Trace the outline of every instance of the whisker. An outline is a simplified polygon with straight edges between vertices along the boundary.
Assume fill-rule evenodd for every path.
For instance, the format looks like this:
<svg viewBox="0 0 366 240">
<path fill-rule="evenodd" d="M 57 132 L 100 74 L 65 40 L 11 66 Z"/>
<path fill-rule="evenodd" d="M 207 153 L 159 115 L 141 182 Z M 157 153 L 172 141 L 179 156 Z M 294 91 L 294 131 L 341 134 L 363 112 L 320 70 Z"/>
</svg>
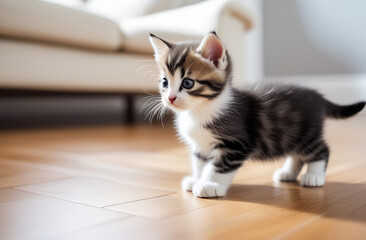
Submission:
<svg viewBox="0 0 366 240">
<path fill-rule="evenodd" d="M 145 102 L 141 108 L 140 114 L 143 110 L 144 110 L 153 106 L 153 105 L 157 105 L 160 101 L 159 99 L 149 99 L 149 100 Z"/>
<path fill-rule="evenodd" d="M 139 59 L 139 61 L 146 62 L 155 62 L 155 60 L 153 59 Z"/>
<path fill-rule="evenodd" d="M 147 120 L 150 122 L 150 126 L 152 123 L 154 118 L 155 118 L 162 123 L 163 127 L 164 126 L 163 121 L 166 110 L 166 107 L 162 104 L 161 100 L 161 96 L 156 94 L 154 95 L 147 96 L 144 98 L 148 100 L 142 105 L 140 113 L 141 113 L 146 109 L 147 112 L 146 113 L 145 120 Z"/>
<path fill-rule="evenodd" d="M 156 70 L 147 70 L 149 71 L 145 71 L 143 75 L 146 76 L 147 75 L 155 72 L 156 75 Z"/>
<path fill-rule="evenodd" d="M 148 68 L 149 66 L 149 68 L 154 69 L 156 70 L 156 66 L 150 65 L 145 65 L 147 64 L 140 66 L 137 70 L 137 72 L 143 70 L 144 68 Z"/>
</svg>

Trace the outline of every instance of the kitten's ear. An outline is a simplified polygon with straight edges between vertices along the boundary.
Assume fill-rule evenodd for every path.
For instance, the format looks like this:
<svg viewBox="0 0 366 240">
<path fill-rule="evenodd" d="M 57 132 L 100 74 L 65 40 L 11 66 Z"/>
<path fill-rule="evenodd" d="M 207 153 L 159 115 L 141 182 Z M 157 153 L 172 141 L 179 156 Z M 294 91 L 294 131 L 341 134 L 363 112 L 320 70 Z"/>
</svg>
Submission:
<svg viewBox="0 0 366 240">
<path fill-rule="evenodd" d="M 222 70 L 224 70 L 227 64 L 226 52 L 225 48 L 223 44 L 216 34 L 215 32 L 211 32 L 205 36 L 196 50 L 198 54 L 199 54 L 203 57 L 211 62 L 218 68 Z"/>
<path fill-rule="evenodd" d="M 153 34 L 150 33 L 149 35 L 149 39 L 152 46 L 154 50 L 155 54 L 155 58 L 158 62 L 160 57 L 163 53 L 164 53 L 168 51 L 172 46 L 172 44 L 158 37 Z"/>
</svg>

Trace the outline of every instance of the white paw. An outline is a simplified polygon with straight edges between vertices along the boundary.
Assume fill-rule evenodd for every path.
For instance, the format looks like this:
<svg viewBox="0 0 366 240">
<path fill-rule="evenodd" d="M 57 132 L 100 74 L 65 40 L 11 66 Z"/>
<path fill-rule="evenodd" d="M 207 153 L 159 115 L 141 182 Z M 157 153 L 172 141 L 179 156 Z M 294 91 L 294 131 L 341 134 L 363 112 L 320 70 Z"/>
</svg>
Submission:
<svg viewBox="0 0 366 240">
<path fill-rule="evenodd" d="M 228 187 L 226 187 L 217 183 L 213 182 L 205 181 L 199 181 L 195 183 L 192 190 L 193 195 L 197 197 L 207 198 L 216 197 L 221 197 L 225 195 Z"/>
<path fill-rule="evenodd" d="M 325 181 L 325 173 L 319 174 L 306 173 L 301 177 L 300 184 L 303 186 L 310 187 L 314 187 L 323 186 Z"/>
<path fill-rule="evenodd" d="M 182 180 L 181 185 L 183 190 L 188 191 L 192 191 L 193 185 L 198 181 L 197 179 L 192 177 L 193 176 L 187 176 Z"/>
<path fill-rule="evenodd" d="M 275 171 L 273 175 L 273 180 L 278 181 L 284 181 L 284 182 L 288 181 L 288 182 L 292 181 L 296 181 L 297 177 L 297 174 L 295 174 L 285 171 L 281 168 Z"/>
</svg>

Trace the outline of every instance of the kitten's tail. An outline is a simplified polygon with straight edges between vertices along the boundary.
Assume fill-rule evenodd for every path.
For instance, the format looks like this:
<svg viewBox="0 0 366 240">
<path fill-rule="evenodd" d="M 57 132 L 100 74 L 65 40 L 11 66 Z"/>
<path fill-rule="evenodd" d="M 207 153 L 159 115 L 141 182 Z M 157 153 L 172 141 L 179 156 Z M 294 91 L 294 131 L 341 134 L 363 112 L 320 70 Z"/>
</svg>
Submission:
<svg viewBox="0 0 366 240">
<path fill-rule="evenodd" d="M 359 102 L 354 104 L 341 106 L 342 105 L 338 105 L 326 100 L 326 116 L 332 118 L 347 118 L 352 116 L 361 111 L 364 107 L 366 103 L 366 102 Z"/>
</svg>

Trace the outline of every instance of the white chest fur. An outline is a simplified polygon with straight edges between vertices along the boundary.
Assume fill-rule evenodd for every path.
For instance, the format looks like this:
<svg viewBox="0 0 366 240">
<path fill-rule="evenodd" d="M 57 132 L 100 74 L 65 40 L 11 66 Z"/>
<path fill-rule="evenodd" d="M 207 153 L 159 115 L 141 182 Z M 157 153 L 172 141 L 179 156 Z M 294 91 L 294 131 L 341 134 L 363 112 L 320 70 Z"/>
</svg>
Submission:
<svg viewBox="0 0 366 240">
<path fill-rule="evenodd" d="M 205 128 L 195 119 L 187 112 L 183 112 L 178 115 L 177 122 L 177 129 L 180 136 L 185 143 L 190 147 L 192 152 L 198 152 L 207 156 L 211 155 L 215 145 L 217 141 L 209 130 Z"/>
<path fill-rule="evenodd" d="M 219 142 L 209 130 L 203 126 L 208 123 L 212 122 L 212 121 L 220 116 L 228 103 L 232 101 L 232 95 L 230 87 L 226 87 L 220 95 L 215 99 L 211 100 L 203 106 L 198 109 L 190 111 L 186 111 L 178 113 L 177 120 L 177 129 L 180 136 L 183 141 L 190 147 L 192 152 L 198 152 L 208 157 L 220 154 L 217 150 L 214 149 L 215 145 Z"/>
</svg>

